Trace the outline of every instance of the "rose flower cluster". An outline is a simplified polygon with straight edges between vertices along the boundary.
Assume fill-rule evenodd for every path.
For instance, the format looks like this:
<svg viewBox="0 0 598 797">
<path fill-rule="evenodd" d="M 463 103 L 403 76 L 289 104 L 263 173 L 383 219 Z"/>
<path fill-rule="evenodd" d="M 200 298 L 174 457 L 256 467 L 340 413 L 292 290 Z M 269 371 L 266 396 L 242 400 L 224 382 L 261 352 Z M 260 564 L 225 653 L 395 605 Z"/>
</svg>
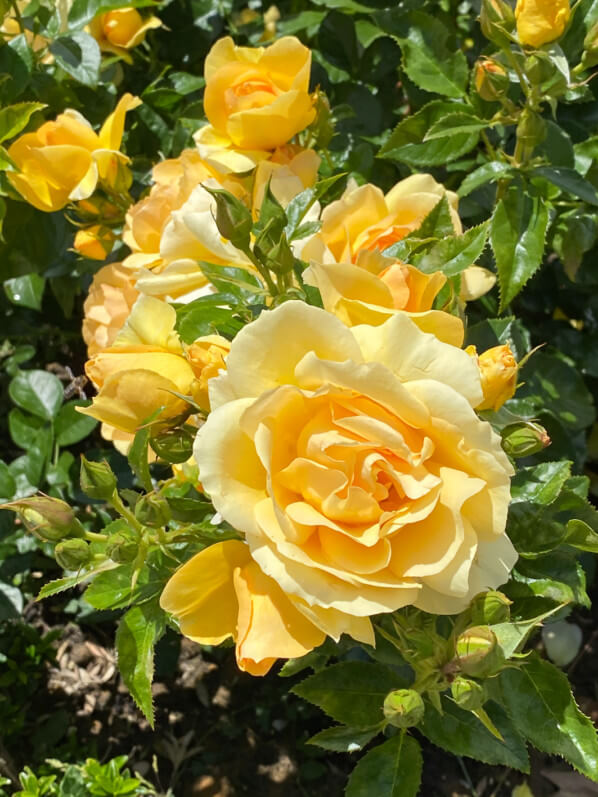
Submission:
<svg viewBox="0 0 598 797">
<path fill-rule="evenodd" d="M 98 134 L 80 115 L 70 110 L 13 143 L 9 154 L 21 170 L 9 176 L 15 188 L 36 207 L 49 211 L 71 204 L 89 221 L 79 230 L 76 246 L 82 254 L 104 260 L 118 238 L 130 250 L 121 262 L 105 265 L 96 273 L 86 301 L 83 334 L 90 352 L 85 371 L 98 392 L 90 406 L 80 410 L 102 422 L 104 436 L 126 452 L 137 429 L 158 412 L 160 421 L 187 414 L 198 428 L 193 454 L 201 489 L 240 537 L 208 545 L 176 571 L 161 595 L 161 606 L 177 619 L 183 635 L 212 645 L 233 637 L 240 669 L 264 675 L 276 660 L 301 656 L 331 637 L 337 641 L 342 634 L 373 645 L 372 617 L 411 605 L 431 613 L 450 614 L 462 611 L 476 594 L 503 585 L 518 556 L 505 532 L 512 468 L 497 434 L 478 411 L 498 409 L 515 391 L 518 367 L 507 345 L 481 353 L 464 348 L 464 304 L 492 288 L 494 275 L 473 264 L 461 275 L 460 292 L 448 311 L 439 298 L 448 283 L 443 272 L 425 273 L 389 254 L 389 248 L 415 232 L 440 201 L 446 199 L 455 235 L 462 233 L 456 196 L 426 174 L 413 174 L 384 193 L 376 185 L 348 183 L 342 195 L 323 208 L 315 201 L 308 212 L 309 234 L 292 243 L 294 257 L 307 264 L 304 272 L 291 271 L 293 285 L 318 293 L 321 307 L 298 299 L 276 302 L 268 295 L 258 316 L 233 336 L 205 335 L 188 344 L 176 333 L 176 308 L 214 291 L 200 264 L 241 269 L 267 293 L 268 286 L 247 249 L 226 238 L 217 224 L 219 195 L 226 192 L 258 222 L 265 197 L 271 195 L 283 208 L 316 183 L 321 160 L 304 133 L 317 119 L 316 97 L 310 91 L 311 52 L 294 37 L 284 37 L 264 48 L 237 47 L 229 37 L 216 42 L 206 59 L 204 107 L 208 122 L 195 136 L 196 147 L 154 166 L 151 187 L 141 199 L 125 208 L 122 232 L 108 222 L 132 183 L 126 157 L 120 150 L 126 114 L 140 101 L 125 95 Z M 128 47 L 126 31 L 110 47 Z M 112 19 L 102 29 L 110 40 Z"/>
</svg>

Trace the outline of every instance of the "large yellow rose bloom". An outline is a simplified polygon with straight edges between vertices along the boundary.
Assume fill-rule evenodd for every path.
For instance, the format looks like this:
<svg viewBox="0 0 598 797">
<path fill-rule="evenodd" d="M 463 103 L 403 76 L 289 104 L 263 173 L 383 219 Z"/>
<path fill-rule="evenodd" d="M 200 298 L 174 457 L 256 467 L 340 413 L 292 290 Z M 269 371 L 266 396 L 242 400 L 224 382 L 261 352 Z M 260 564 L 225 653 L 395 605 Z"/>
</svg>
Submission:
<svg viewBox="0 0 598 797">
<path fill-rule="evenodd" d="M 206 115 L 217 136 L 228 138 L 236 148 L 243 150 L 272 150 L 285 144 L 314 121 L 315 113 L 309 91 L 311 53 L 297 38 L 286 35 L 268 47 L 252 48 L 236 46 L 229 36 L 216 42 L 206 57 L 204 71 L 206 82 L 204 105 Z"/>
<path fill-rule="evenodd" d="M 85 199 L 93 194 L 99 178 L 112 183 L 118 170 L 118 164 L 128 160 L 119 150 L 122 139 L 126 112 L 138 106 L 142 101 L 126 93 L 120 100 L 115 111 L 107 118 L 98 135 L 84 117 L 74 110 L 68 109 L 55 120 L 44 123 L 36 132 L 23 134 L 7 150 L 20 171 L 7 173 L 8 178 L 15 189 L 31 204 L 42 211 L 51 212 L 62 209 L 69 201 Z"/>
<path fill-rule="evenodd" d="M 537 48 L 560 37 L 563 33 L 571 14 L 569 0 L 518 0 L 515 10 L 516 23 L 519 40 L 522 45 Z"/>
<path fill-rule="evenodd" d="M 203 486 L 224 519 L 245 534 L 254 562 L 288 594 L 303 601 L 320 618 L 321 628 L 334 638 L 341 628 L 354 633 L 347 617 L 357 621 L 411 604 L 423 610 L 444 615 L 461 611 L 478 592 L 504 584 L 518 556 L 505 532 L 512 468 L 492 427 L 478 418 L 473 409 L 483 398 L 478 367 L 467 353 L 421 331 L 405 314 L 397 314 L 378 327 L 364 326 L 349 328 L 325 311 L 294 300 L 263 314 L 239 333 L 231 345 L 226 372 L 211 380 L 209 388 L 212 412 L 198 434 L 194 452 Z"/>
<path fill-rule="evenodd" d="M 196 555 L 174 574 L 166 586 L 160 598 L 162 608 L 176 616 L 180 623 L 181 632 L 195 641 L 204 644 L 218 644 L 231 637 L 235 640 L 238 667 L 255 675 L 264 675 L 278 658 L 292 658 L 304 655 L 324 641 L 325 633 L 299 610 L 300 601 L 285 594 L 273 579 L 266 576 L 251 557 L 248 546 L 240 541 L 231 540 L 215 544 Z"/>
</svg>

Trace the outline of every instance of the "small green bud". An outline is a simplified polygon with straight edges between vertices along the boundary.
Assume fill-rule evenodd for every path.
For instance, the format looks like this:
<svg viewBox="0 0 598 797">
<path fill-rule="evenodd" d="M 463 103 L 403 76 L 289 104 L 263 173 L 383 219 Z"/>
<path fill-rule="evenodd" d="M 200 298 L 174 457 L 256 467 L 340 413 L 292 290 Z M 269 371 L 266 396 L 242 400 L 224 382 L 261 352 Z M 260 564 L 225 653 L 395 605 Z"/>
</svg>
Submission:
<svg viewBox="0 0 598 797">
<path fill-rule="evenodd" d="M 502 593 L 498 591 L 491 590 L 484 593 L 479 594 L 472 600 L 471 609 L 472 622 L 478 625 L 491 625 L 506 622 L 510 619 L 510 606 L 512 602 Z"/>
<path fill-rule="evenodd" d="M 467 675 L 474 677 L 487 677 L 498 672 L 504 662 L 504 656 L 501 649 L 497 643 L 497 639 L 494 633 L 488 626 L 483 625 L 469 628 L 458 637 L 456 645 L 457 661 L 461 670 Z"/>
<path fill-rule="evenodd" d="M 80 478 L 81 488 L 89 497 L 102 500 L 109 500 L 115 492 L 117 484 L 116 478 L 109 465 L 106 461 L 98 462 L 91 462 L 81 455 L 81 469 Z"/>
<path fill-rule="evenodd" d="M 137 555 L 139 547 L 136 541 L 128 537 L 122 533 L 118 532 L 110 535 L 106 544 L 106 553 L 114 562 L 121 563 L 125 563 L 133 561 Z"/>
<path fill-rule="evenodd" d="M 54 555 L 57 562 L 64 570 L 77 570 L 90 561 L 92 555 L 88 543 L 82 539 L 69 539 L 58 543 L 55 547 Z"/>
<path fill-rule="evenodd" d="M 525 59 L 524 70 L 531 84 L 540 88 L 543 93 L 553 96 L 559 96 L 567 90 L 567 78 L 550 57 L 546 54 L 540 52 L 529 56 Z"/>
<path fill-rule="evenodd" d="M 216 224 L 220 234 L 238 248 L 244 250 L 249 247 L 250 235 L 253 224 L 252 216 L 248 208 L 236 197 L 223 189 L 213 189 L 203 186 L 205 190 L 209 192 L 216 202 Z"/>
<path fill-rule="evenodd" d="M 389 724 L 399 728 L 406 728 L 414 726 L 420 723 L 423 718 L 425 709 L 424 703 L 420 694 L 416 691 L 412 689 L 401 689 L 390 692 L 386 697 L 383 706 L 383 712 L 385 717 Z"/>
<path fill-rule="evenodd" d="M 46 541 L 55 542 L 68 536 L 78 537 L 84 535 L 84 529 L 75 516 L 73 509 L 62 500 L 46 496 L 42 494 L 0 505 L 0 509 L 6 509 L 18 512 L 27 530 Z"/>
<path fill-rule="evenodd" d="M 135 515 L 139 522 L 146 526 L 155 527 L 162 527 L 166 525 L 171 517 L 170 509 L 167 500 L 154 494 L 141 496 L 135 507 Z"/>
<path fill-rule="evenodd" d="M 515 19 L 513 11 L 510 5 L 502 0 L 482 0 L 480 15 L 480 23 L 482 31 L 485 37 L 494 43 L 500 46 L 505 44 L 510 45 L 510 39 L 507 34 L 513 30 L 515 26 Z"/>
<path fill-rule="evenodd" d="M 451 694 L 456 704 L 461 708 L 465 710 L 476 710 L 482 707 L 486 700 L 485 690 L 482 685 L 474 681 L 468 679 L 458 675 L 451 684 Z"/>
<path fill-rule="evenodd" d="M 505 452 L 510 456 L 514 458 L 526 457 L 532 455 L 541 451 L 551 443 L 550 437 L 542 426 L 533 422 L 522 422 L 520 423 L 510 424 L 503 429 L 501 433 L 502 439 L 502 446 Z"/>
<path fill-rule="evenodd" d="M 546 124 L 540 115 L 526 107 L 521 116 L 517 128 L 517 139 L 522 141 L 524 146 L 527 150 L 531 151 L 541 143 L 546 136 Z"/>
</svg>

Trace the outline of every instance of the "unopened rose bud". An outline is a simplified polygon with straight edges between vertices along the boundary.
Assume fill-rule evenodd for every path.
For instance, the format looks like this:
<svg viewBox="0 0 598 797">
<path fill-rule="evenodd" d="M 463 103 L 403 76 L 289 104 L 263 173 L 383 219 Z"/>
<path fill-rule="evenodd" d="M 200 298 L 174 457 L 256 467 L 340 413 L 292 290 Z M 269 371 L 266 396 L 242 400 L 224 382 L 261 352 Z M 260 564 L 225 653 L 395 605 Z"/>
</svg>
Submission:
<svg viewBox="0 0 598 797">
<path fill-rule="evenodd" d="M 484 36 L 497 45 L 505 44 L 510 44 L 510 40 L 506 33 L 513 31 L 515 24 L 515 20 L 513 11 L 509 4 L 501 0 L 482 0 L 482 4 L 480 14 L 480 24 Z"/>
<path fill-rule="evenodd" d="M 420 723 L 423 718 L 425 709 L 424 703 L 420 694 L 416 691 L 412 689 L 401 689 L 390 692 L 386 697 L 383 706 L 383 712 L 385 717 L 389 724 L 399 728 L 406 728 L 414 726 Z"/>
<path fill-rule="evenodd" d="M 472 622 L 477 625 L 491 625 L 506 622 L 510 619 L 510 606 L 512 603 L 503 593 L 494 590 L 490 590 L 484 593 L 481 593 L 474 598 L 471 605 L 471 610 Z"/>
<path fill-rule="evenodd" d="M 505 452 L 510 456 L 514 458 L 526 457 L 532 455 L 541 451 L 551 443 L 550 438 L 544 428 L 538 424 L 533 422 L 520 422 L 522 423 L 511 424 L 504 428 L 501 433 L 502 439 L 502 446 Z"/>
<path fill-rule="evenodd" d="M 475 626 L 464 632 L 458 637 L 456 645 L 457 662 L 461 670 L 467 675 L 474 677 L 486 677 L 495 673 L 499 670 L 504 662 L 504 656 L 497 642 L 496 634 L 487 626 Z"/>
<path fill-rule="evenodd" d="M 461 708 L 465 710 L 474 711 L 482 707 L 486 700 L 486 695 L 483 686 L 476 682 L 458 675 L 451 684 L 451 694 L 456 704 Z"/>
<path fill-rule="evenodd" d="M 489 59 L 482 59 L 475 65 L 475 84 L 476 90 L 482 99 L 489 101 L 495 101 L 505 94 L 509 86 L 509 78 L 507 72 L 501 65 L 494 61 Z"/>
<path fill-rule="evenodd" d="M 0 505 L 0 509 L 6 509 L 18 512 L 27 530 L 46 541 L 54 542 L 68 536 L 81 536 L 85 531 L 75 516 L 73 509 L 62 500 L 43 495 L 39 495 Z"/>
<path fill-rule="evenodd" d="M 239 249 L 248 248 L 253 221 L 249 209 L 237 198 L 223 189 L 210 189 L 204 186 L 214 199 L 216 203 L 216 224 L 221 235 Z"/>
<path fill-rule="evenodd" d="M 135 517 L 144 525 L 152 527 L 162 527 L 166 525 L 171 517 L 170 509 L 167 501 L 162 497 L 150 494 L 142 497 L 138 500 L 135 506 Z"/>
<path fill-rule="evenodd" d="M 82 539 L 69 539 L 58 543 L 55 547 L 54 555 L 57 562 L 64 570 L 77 570 L 89 562 L 91 558 L 91 551 L 87 542 Z"/>
<path fill-rule="evenodd" d="M 469 346 L 465 351 L 475 359 L 480 371 L 481 383 L 484 399 L 475 409 L 480 410 L 497 410 L 510 398 L 514 395 L 517 383 L 518 365 L 508 344 L 504 344 L 490 349 L 478 355 L 474 346 Z"/>
<path fill-rule="evenodd" d="M 81 488 L 89 497 L 102 500 L 109 500 L 113 495 L 117 485 L 116 477 L 106 461 L 100 462 L 94 462 L 87 460 L 83 455 L 81 458 L 81 471 L 80 478 Z"/>
<path fill-rule="evenodd" d="M 106 553 L 114 562 L 121 563 L 126 563 L 134 560 L 138 552 L 138 544 L 133 540 L 120 532 L 110 535 L 106 544 Z"/>
<path fill-rule="evenodd" d="M 105 260 L 112 249 L 117 236 L 108 228 L 97 224 L 92 226 L 78 230 L 74 240 L 74 249 L 81 255 L 89 259 L 98 260 Z"/>
<path fill-rule="evenodd" d="M 99 217 L 106 219 L 114 220 L 120 217 L 122 212 L 117 206 L 108 200 L 98 195 L 93 196 L 84 200 L 80 200 L 76 203 L 80 216 Z"/>
</svg>

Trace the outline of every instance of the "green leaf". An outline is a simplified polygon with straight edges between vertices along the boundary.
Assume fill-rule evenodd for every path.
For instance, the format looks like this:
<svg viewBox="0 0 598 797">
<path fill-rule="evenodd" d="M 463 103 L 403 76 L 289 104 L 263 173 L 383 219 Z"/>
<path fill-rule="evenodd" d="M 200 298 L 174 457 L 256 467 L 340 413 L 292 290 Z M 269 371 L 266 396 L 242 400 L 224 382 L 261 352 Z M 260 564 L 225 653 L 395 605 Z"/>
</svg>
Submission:
<svg viewBox="0 0 598 797">
<path fill-rule="evenodd" d="M 41 600 L 52 595 L 60 593 L 77 585 L 89 578 L 104 571 L 116 568 L 116 564 L 107 560 L 95 568 L 80 571 L 74 575 L 52 580 L 43 585 L 36 599 Z"/>
<path fill-rule="evenodd" d="M 543 350 L 534 354 L 520 372 L 524 383 L 518 391 L 517 398 L 533 401 L 536 412 L 549 412 L 563 424 L 565 428 L 576 430 L 584 429 L 592 424 L 595 418 L 595 410 L 592 396 L 574 363 L 557 350 Z"/>
<path fill-rule="evenodd" d="M 4 289 L 7 296 L 11 303 L 18 306 L 26 307 L 31 309 L 40 310 L 45 286 L 45 279 L 36 273 L 32 273 L 24 276 L 12 278 L 4 282 Z"/>
<path fill-rule="evenodd" d="M 356 728 L 367 728 L 380 722 L 383 718 L 382 708 L 384 699 L 390 691 L 407 686 L 404 679 L 385 666 L 375 663 L 351 661 L 335 664 L 307 678 L 291 690 L 297 695 L 318 706 L 334 720 Z"/>
<path fill-rule="evenodd" d="M 411 80 L 423 90 L 456 98 L 464 95 L 468 76 L 468 69 L 466 57 L 461 51 L 447 44 L 449 33 L 443 23 L 426 13 L 415 11 L 408 15 L 408 28 L 404 36 L 396 35 L 403 53 L 403 67 Z"/>
<path fill-rule="evenodd" d="M 165 628 L 165 614 L 156 602 L 152 602 L 130 608 L 120 621 L 116 634 L 116 645 L 119 669 L 125 684 L 131 693 L 136 703 L 144 714 L 153 728 L 154 724 L 154 713 L 151 690 L 154 668 L 154 649 Z"/>
<path fill-rule="evenodd" d="M 571 462 L 564 461 L 545 462 L 538 465 L 520 469 L 511 480 L 511 497 L 512 503 L 521 502 L 532 502 L 547 505 L 555 500 L 571 475 Z"/>
<path fill-rule="evenodd" d="M 482 352 L 497 345 L 508 343 L 513 351 L 517 359 L 524 357 L 529 351 L 531 346 L 529 334 L 520 321 L 512 316 L 498 318 L 490 318 L 468 327 L 466 334 L 466 345 L 475 345 L 478 351 Z"/>
<path fill-rule="evenodd" d="M 598 205 L 598 195 L 594 186 L 574 169 L 554 166 L 541 166 L 536 168 L 530 173 L 530 177 L 537 176 L 543 177 L 566 192 L 571 194 L 594 206 Z"/>
<path fill-rule="evenodd" d="M 8 466 L 4 462 L 0 460 L 0 498 L 7 499 L 12 498 L 16 491 L 16 482 Z"/>
<path fill-rule="evenodd" d="M 418 258 L 416 264 L 418 269 L 426 273 L 440 271 L 448 277 L 455 276 L 476 262 L 485 248 L 488 234 L 489 220 L 482 224 L 469 230 L 462 235 L 448 237 L 434 245 L 422 256 Z"/>
<path fill-rule="evenodd" d="M 149 441 L 151 432 L 150 426 L 144 426 L 136 432 L 133 442 L 127 456 L 130 465 L 142 485 L 149 493 L 153 488 L 149 467 L 148 454 Z M 153 414 L 158 416 L 159 411 Z"/>
<path fill-rule="evenodd" d="M 598 553 L 598 535 L 591 527 L 591 526 L 582 520 L 575 518 L 567 522 L 566 533 L 566 543 L 578 549 L 593 553 Z"/>
<path fill-rule="evenodd" d="M 421 239 L 432 238 L 441 238 L 445 236 L 454 234 L 454 226 L 447 197 L 445 193 L 439 201 L 422 221 L 417 229 L 412 234 L 413 236 Z"/>
<path fill-rule="evenodd" d="M 544 613 L 528 620 L 514 621 L 490 625 L 490 628 L 497 637 L 497 641 L 506 659 L 511 658 L 515 653 L 519 653 L 522 649 L 534 630 L 540 626 L 544 620 L 560 609 L 560 607 L 556 607 Z"/>
<path fill-rule="evenodd" d="M 9 394 L 13 402 L 22 408 L 45 420 L 53 420 L 58 413 L 63 401 L 63 388 L 59 379 L 54 375 L 48 372 L 40 370 L 31 370 L 18 373 L 9 384 Z"/>
<path fill-rule="evenodd" d="M 15 586 L 0 581 L 0 623 L 10 619 L 16 619 L 21 617 L 24 603 L 21 591 Z"/>
<path fill-rule="evenodd" d="M 345 792 L 345 797 L 415 797 L 418 793 L 420 785 L 423 762 L 419 743 L 412 737 L 403 732 L 371 750 L 361 759 L 351 774 Z"/>
<path fill-rule="evenodd" d="M 9 412 L 8 419 L 9 431 L 11 438 L 16 445 L 25 450 L 34 444 L 38 436 L 39 431 L 44 425 L 44 421 L 36 416 L 24 413 L 19 408 L 14 408 Z"/>
<path fill-rule="evenodd" d="M 548 599 L 558 604 L 577 603 L 588 608 L 590 603 L 586 590 L 586 580 L 583 568 L 574 555 L 564 551 L 556 550 L 545 556 L 540 556 L 534 559 L 520 559 L 511 575 L 511 579 L 505 590 L 510 598 L 524 598 L 535 596 Z"/>
<path fill-rule="evenodd" d="M 486 704 L 485 709 L 504 739 L 504 743 L 498 740 L 471 712 L 461 709 L 451 700 L 444 697 L 442 701 L 443 715 L 431 709 L 426 710 L 423 723 L 418 729 L 434 744 L 458 756 L 467 756 L 491 765 L 502 765 L 529 773 L 529 761 L 525 743 L 503 710 L 496 704 Z"/>
<path fill-rule="evenodd" d="M 0 143 L 15 136 L 22 131 L 28 123 L 32 115 L 37 111 L 46 107 L 45 103 L 29 102 L 24 102 L 4 108 L 0 110 Z"/>
<path fill-rule="evenodd" d="M 89 435 L 93 429 L 97 426 L 97 420 L 84 415 L 76 411 L 76 407 L 81 406 L 87 406 L 92 402 L 77 399 L 64 404 L 59 412 L 55 422 L 55 427 L 56 441 L 59 446 L 70 446 L 80 441 Z"/>
<path fill-rule="evenodd" d="M 457 192 L 459 197 L 464 197 L 483 185 L 489 182 L 493 182 L 508 175 L 512 171 L 512 167 L 508 164 L 500 161 L 492 161 L 481 166 L 470 173 L 466 176 Z"/>
<path fill-rule="evenodd" d="M 416 113 L 409 116 L 398 124 L 380 151 L 378 156 L 387 159 L 406 163 L 414 167 L 443 165 L 457 159 L 472 149 L 477 144 L 478 134 L 460 133 L 448 139 L 443 138 L 424 143 L 424 137 L 433 124 L 448 114 L 454 112 L 462 112 L 465 107 L 462 103 L 437 100 L 431 102 Z"/>
<path fill-rule="evenodd" d="M 307 743 L 315 745 L 334 752 L 351 753 L 360 750 L 368 744 L 380 731 L 380 727 L 376 726 L 370 729 L 357 729 L 341 725 L 325 729 L 316 734 L 309 739 Z"/>
<path fill-rule="evenodd" d="M 592 722 L 580 712 L 571 693 L 567 676 L 553 665 L 534 654 L 519 668 L 509 668 L 502 671 L 499 677 L 500 688 L 505 707 L 518 729 L 538 749 L 549 754 L 562 756 L 579 771 L 594 781 L 598 781 L 598 736 Z"/>
<path fill-rule="evenodd" d="M 69 35 L 59 37 L 53 40 L 49 48 L 59 66 L 63 69 L 73 78 L 84 85 L 93 87 L 98 83 L 101 54 L 99 46 L 93 37 L 83 31 L 76 31 Z"/>
<path fill-rule="evenodd" d="M 497 266 L 501 300 L 500 305 L 500 313 L 513 300 L 541 264 L 544 250 L 544 243 L 548 221 L 548 206 L 541 197 L 533 197 L 523 191 L 521 186 L 511 186 L 505 198 L 500 200 L 492 216 L 490 238 Z"/>
<path fill-rule="evenodd" d="M 471 134 L 478 134 L 489 126 L 489 122 L 466 112 L 449 113 L 437 121 L 427 132 L 424 141 L 429 141 L 441 138 L 451 137 L 460 133 Z"/>
<path fill-rule="evenodd" d="M 216 294 L 217 299 L 213 296 L 200 297 L 189 303 L 177 308 L 177 317 L 176 328 L 183 341 L 189 344 L 194 342 L 199 337 L 212 334 L 219 334 L 233 337 L 243 325 L 241 321 L 235 317 L 235 311 L 222 305 L 225 300 L 222 294 Z"/>
</svg>

